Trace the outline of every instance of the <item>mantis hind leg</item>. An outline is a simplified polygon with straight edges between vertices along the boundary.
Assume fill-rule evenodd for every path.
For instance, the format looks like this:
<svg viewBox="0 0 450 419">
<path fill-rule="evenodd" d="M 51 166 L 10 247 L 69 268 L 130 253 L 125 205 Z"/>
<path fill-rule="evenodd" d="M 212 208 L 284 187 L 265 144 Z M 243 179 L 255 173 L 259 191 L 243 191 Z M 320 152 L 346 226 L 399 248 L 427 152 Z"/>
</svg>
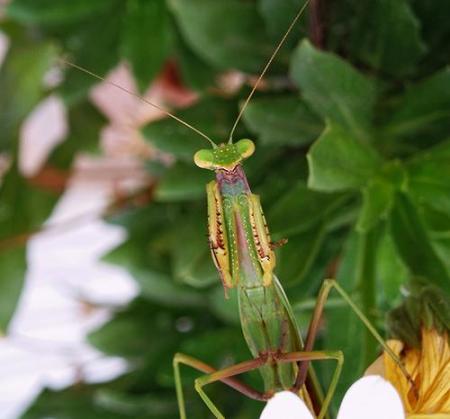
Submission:
<svg viewBox="0 0 450 419">
<path fill-rule="evenodd" d="M 255 400 L 266 401 L 269 397 L 238 380 L 232 377 L 251 370 L 256 369 L 268 361 L 261 358 L 252 359 L 220 370 L 217 370 L 209 365 L 197 359 L 181 353 L 177 353 L 174 357 L 173 362 L 176 390 L 180 416 L 181 419 L 187 419 L 182 386 L 180 368 L 180 364 L 186 365 L 207 374 L 196 379 L 195 382 L 195 388 L 211 412 L 219 419 L 224 419 L 223 415 L 203 390 L 203 386 L 213 382 L 220 381 L 248 397 Z"/>
<path fill-rule="evenodd" d="M 322 285 L 318 296 L 312 318 L 310 324 L 304 348 L 305 351 L 311 351 L 316 337 L 319 324 L 328 295 L 333 288 L 339 293 L 344 300 L 352 309 L 370 332 L 383 348 L 396 362 L 409 381 L 412 382 L 412 379 L 399 359 L 389 347 L 379 333 L 378 333 L 369 320 L 356 305 L 342 287 L 333 279 L 326 279 Z M 306 379 L 308 367 L 308 362 L 301 362 L 300 364 L 294 389 L 298 390 L 302 387 Z"/>
</svg>

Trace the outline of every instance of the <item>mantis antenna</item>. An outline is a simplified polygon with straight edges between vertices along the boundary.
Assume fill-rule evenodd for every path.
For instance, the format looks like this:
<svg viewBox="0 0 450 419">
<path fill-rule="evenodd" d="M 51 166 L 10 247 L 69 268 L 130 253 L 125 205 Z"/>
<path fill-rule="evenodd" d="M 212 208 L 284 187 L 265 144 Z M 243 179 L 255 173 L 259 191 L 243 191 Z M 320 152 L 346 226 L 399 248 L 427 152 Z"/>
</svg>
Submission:
<svg viewBox="0 0 450 419">
<path fill-rule="evenodd" d="M 256 90 L 279 51 L 285 42 L 290 33 L 308 5 L 310 0 L 306 0 L 304 4 L 292 21 L 289 27 L 279 42 L 273 53 L 267 62 L 265 66 L 259 76 L 251 91 L 247 97 L 235 121 L 230 133 L 228 142 L 232 144 L 232 138 L 235 131 L 239 122 L 242 117 L 244 112 Z"/>
<path fill-rule="evenodd" d="M 85 73 L 93 77 L 117 88 L 139 99 L 143 102 L 161 111 L 166 115 L 182 124 L 196 133 L 205 139 L 210 142 L 213 148 L 217 148 L 216 143 L 209 137 L 198 129 L 188 123 L 175 115 L 171 113 L 162 107 L 148 100 L 142 96 L 116 83 L 107 80 L 103 77 L 98 75 L 83 67 L 61 58 L 60 57 L 59 61 L 67 65 Z"/>
</svg>

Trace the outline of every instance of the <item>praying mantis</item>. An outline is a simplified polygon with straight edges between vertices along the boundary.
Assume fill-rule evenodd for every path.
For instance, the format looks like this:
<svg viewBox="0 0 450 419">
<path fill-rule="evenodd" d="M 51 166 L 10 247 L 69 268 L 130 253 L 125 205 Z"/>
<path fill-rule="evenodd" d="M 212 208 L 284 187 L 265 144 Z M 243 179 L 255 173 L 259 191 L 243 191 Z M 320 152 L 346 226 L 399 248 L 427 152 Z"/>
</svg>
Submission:
<svg viewBox="0 0 450 419">
<path fill-rule="evenodd" d="M 180 368 L 182 364 L 196 369 L 205 374 L 195 380 L 195 388 L 212 414 L 218 419 L 226 417 L 208 396 L 204 388 L 209 384 L 219 381 L 255 400 L 266 401 L 279 391 L 288 390 L 298 394 L 305 402 L 311 411 L 316 411 L 319 419 L 325 418 L 344 363 L 342 351 L 336 350 L 314 350 L 314 344 L 325 303 L 331 290 L 335 289 L 355 312 L 385 350 L 397 361 L 395 356 L 368 320 L 335 280 L 326 279 L 320 289 L 305 341 L 303 342 L 293 311 L 280 282 L 275 274 L 276 259 L 266 220 L 258 196 L 252 193 L 243 168 L 243 162 L 255 152 L 255 145 L 249 138 L 233 142 L 234 131 L 261 80 L 289 34 L 307 6 L 307 1 L 295 17 L 264 68 L 244 103 L 232 128 L 227 142 L 218 144 L 196 128 L 169 112 L 143 98 L 144 102 L 161 110 L 168 116 L 196 132 L 210 143 L 212 148 L 199 150 L 194 157 L 195 164 L 200 168 L 214 171 L 216 179 L 206 185 L 208 209 L 208 237 L 212 258 L 218 270 L 226 295 L 229 289 L 236 289 L 239 303 L 239 313 L 243 334 L 251 354 L 251 359 L 218 370 L 202 361 L 181 353 L 175 354 L 173 363 L 176 391 L 181 419 L 187 419 Z M 337 363 L 325 397 L 321 396 L 310 361 L 333 360 Z M 263 390 L 256 390 L 235 377 L 251 370 L 260 370 L 264 386 Z M 67 63 L 96 77 L 101 78 L 74 64 Z M 120 89 L 137 96 L 136 94 L 116 85 Z"/>
</svg>

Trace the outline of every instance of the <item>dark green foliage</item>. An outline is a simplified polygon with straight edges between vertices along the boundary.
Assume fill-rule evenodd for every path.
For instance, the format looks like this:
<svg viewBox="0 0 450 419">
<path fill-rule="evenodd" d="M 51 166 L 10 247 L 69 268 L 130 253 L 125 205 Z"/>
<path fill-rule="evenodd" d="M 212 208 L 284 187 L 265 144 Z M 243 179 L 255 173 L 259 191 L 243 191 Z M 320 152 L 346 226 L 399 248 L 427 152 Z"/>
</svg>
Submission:
<svg viewBox="0 0 450 419">
<path fill-rule="evenodd" d="M 395 318 L 416 327 L 406 338 L 414 345 L 418 323 L 448 327 L 448 319 L 438 307 L 446 307 L 450 292 L 450 96 L 448 0 L 324 0 L 321 21 L 323 43 L 320 48 L 308 39 L 310 20 L 307 12 L 288 40 L 246 111 L 234 138 L 254 138 L 258 148 L 245 167 L 252 189 L 260 195 L 273 240 L 289 239 L 278 251 L 277 272 L 304 332 L 317 291 L 326 276 L 336 277 L 382 333 L 386 333 L 385 314 L 402 302 L 401 287 L 410 286 L 419 276 L 427 301 L 417 305 L 417 297 L 410 297 L 407 310 L 397 309 Z M 142 92 L 168 64 L 175 67 L 184 86 L 199 92 L 198 102 L 176 114 L 218 142 L 225 141 L 250 86 L 244 85 L 236 93 L 222 91 L 217 77 L 225 71 L 238 70 L 257 76 L 303 2 L 296 0 L 66 0 L 12 0 L 1 28 L 10 36 L 12 46 L 0 71 L 0 150 L 9 153 L 14 164 L 0 185 L 0 331 L 5 330 L 19 296 L 25 269 L 24 244 L 10 246 L 10 238 L 37 229 L 49 214 L 56 197 L 20 178 L 15 165 L 19 124 L 45 94 L 41 79 L 58 54 L 102 76 L 123 60 L 127 61 Z M 219 367 L 250 358 L 240 331 L 235 294 L 226 300 L 207 245 L 205 185 L 214 175 L 193 166 L 193 152 L 210 146 L 199 135 L 167 117 L 142 128 L 143 136 L 156 148 L 175 157 L 176 162 L 168 167 L 152 160 L 144 163 L 157 182 L 149 203 L 119 207 L 107 220 L 125 227 L 129 238 L 103 259 L 126 268 L 140 285 L 141 295 L 90 336 L 90 342 L 106 354 L 124 356 L 130 363 L 132 372 L 107 384 L 81 384 L 60 392 L 45 391 L 23 417 L 28 418 L 176 418 L 177 412 L 171 365 L 174 352 L 183 351 Z M 377 355 L 379 349 L 356 316 L 332 294 L 333 304 L 327 309 L 316 348 L 343 349 L 346 360 L 334 406 L 338 406 L 343 393 Z M 97 80 L 69 67 L 57 92 L 66 99 L 70 128 L 69 138 L 54 151 L 48 163 L 60 169 L 69 169 L 76 152 L 95 150 L 103 118 L 89 102 L 87 92 Z M 262 406 L 218 385 L 207 391 L 231 418 L 257 417 Z M 189 418 L 211 417 L 192 388 L 195 372 L 184 369 Z M 331 369 L 328 364 L 316 363 L 321 381 L 327 386 Z M 391 328 L 397 336 L 403 325 Z M 425 317 L 417 318 L 418 311 L 426 311 Z M 257 374 L 249 377 L 259 386 Z"/>
</svg>

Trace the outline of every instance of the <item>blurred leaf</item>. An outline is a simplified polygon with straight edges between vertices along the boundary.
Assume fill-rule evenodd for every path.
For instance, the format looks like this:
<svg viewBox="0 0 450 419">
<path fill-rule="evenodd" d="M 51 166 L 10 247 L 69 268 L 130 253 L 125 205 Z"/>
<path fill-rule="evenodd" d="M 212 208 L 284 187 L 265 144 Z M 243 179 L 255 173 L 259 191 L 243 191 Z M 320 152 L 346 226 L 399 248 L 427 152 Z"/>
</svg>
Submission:
<svg viewBox="0 0 450 419">
<path fill-rule="evenodd" d="M 186 85 L 192 89 L 201 91 L 206 90 L 211 86 L 215 84 L 216 75 L 217 71 L 195 53 L 187 44 L 181 35 L 177 35 L 177 41 L 176 50 L 178 54 L 179 66 L 182 78 Z"/>
<path fill-rule="evenodd" d="M 431 233 L 447 236 L 447 232 L 450 232 L 450 213 L 446 212 L 441 212 L 436 210 L 428 205 L 423 205 L 420 209 L 427 230 Z"/>
<path fill-rule="evenodd" d="M 167 118 L 148 124 L 143 130 L 144 137 L 160 150 L 173 154 L 176 157 L 189 162 L 193 165 L 193 157 L 196 151 L 202 148 L 210 148 L 210 144 L 205 141 L 201 136 L 175 120 Z M 186 109 L 177 112 L 177 116 L 201 131 L 218 143 L 223 142 L 228 140 L 229 132 L 236 114 L 234 103 L 229 100 L 207 97 L 200 102 Z"/>
<path fill-rule="evenodd" d="M 127 7 L 124 22 L 122 40 L 122 53 L 125 58 L 129 60 L 141 91 L 144 91 L 160 70 L 167 57 L 169 50 L 169 43 L 170 39 L 168 14 L 164 0 L 128 0 L 126 6 Z"/>
<path fill-rule="evenodd" d="M 154 357 L 156 359 L 160 353 L 164 352 L 172 343 L 175 339 L 174 333 L 166 333 L 175 327 L 173 317 L 166 312 L 152 307 L 138 300 L 133 303 L 127 310 L 117 313 L 113 319 L 89 335 L 89 342 L 104 353 L 111 355 L 115 355 L 134 359 Z"/>
<path fill-rule="evenodd" d="M 142 297 L 168 307 L 199 307 L 205 304 L 200 294 L 191 288 L 175 283 L 170 275 L 167 260 L 168 255 L 160 255 L 153 249 L 149 249 L 146 245 L 143 252 L 142 249 L 143 244 L 139 241 L 129 240 L 115 249 L 103 258 L 105 261 L 121 265 L 127 268 L 129 272 L 139 285 Z M 149 234 L 157 234 L 155 231 L 149 230 Z"/>
<path fill-rule="evenodd" d="M 57 197 L 50 193 L 36 188 L 19 175 L 14 165 L 3 179 L 0 189 L 0 308 L 0 334 L 5 333 L 8 324 L 12 317 L 22 289 L 26 270 L 25 245 L 28 238 L 44 221 L 48 216 L 56 201 Z"/>
<path fill-rule="evenodd" d="M 446 0 L 435 0 L 432 2 L 428 2 L 420 0 L 410 0 L 411 7 L 419 20 L 421 25 L 421 34 L 427 45 L 427 54 L 421 62 L 421 72 L 428 73 L 444 66 L 448 65 L 448 54 L 446 48 L 450 34 L 450 29 L 447 18 L 450 14 L 450 3 Z"/>
<path fill-rule="evenodd" d="M 343 194 L 326 194 L 308 189 L 304 182 L 298 182 L 296 185 L 289 189 L 287 193 L 272 206 L 267 216 L 269 227 L 275 239 L 279 239 L 286 235 L 291 235 L 306 230 L 323 218 L 343 202 Z"/>
<path fill-rule="evenodd" d="M 77 0 L 57 2 L 50 0 L 14 0 L 7 6 L 7 15 L 22 22 L 27 23 L 47 25 L 56 24 L 65 24 L 88 17 L 113 7 L 117 0 L 97 0 L 93 2 L 89 0 Z"/>
<path fill-rule="evenodd" d="M 304 0 L 285 0 L 281 2 L 277 0 L 259 0 L 259 9 L 262 16 L 265 21 L 268 31 L 274 42 L 279 42 L 286 32 L 296 15 L 304 4 Z M 305 9 L 304 14 L 297 23 L 292 34 L 291 32 L 286 42 L 286 46 L 293 47 L 300 37 L 300 33 L 306 32 L 307 12 L 308 9 Z"/>
<path fill-rule="evenodd" d="M 347 131 L 335 125 L 328 125 L 318 140 L 313 144 L 308 153 L 309 174 L 308 185 L 312 189 L 324 191 L 336 191 L 357 188 L 364 186 L 368 181 L 378 170 L 381 162 L 379 157 L 376 153 L 370 146 L 358 141 Z"/>
<path fill-rule="evenodd" d="M 221 68 L 237 68 L 244 71 L 253 72 L 259 72 L 262 66 L 269 56 L 273 47 L 267 39 L 263 29 L 263 23 L 257 12 L 256 5 L 252 3 L 233 0 L 222 2 L 215 0 L 169 0 L 169 4 L 185 38 L 196 52 L 207 61 Z"/>
<path fill-rule="evenodd" d="M 212 180 L 212 175 L 206 170 L 179 162 L 177 162 L 167 173 L 167 174 L 158 185 L 155 194 L 155 198 L 161 202 L 166 202 L 194 200 L 206 195 L 205 189 L 208 182 Z"/>
<path fill-rule="evenodd" d="M 342 307 L 325 308 L 325 314 L 326 328 L 324 331 L 324 349 L 338 348 L 344 352 L 345 365 L 340 377 L 334 398 L 335 410 L 339 406 L 340 401 L 350 386 L 354 383 L 355 379 L 359 378 L 363 369 L 362 360 L 364 356 L 364 325 L 346 304 Z M 356 304 L 361 305 L 354 292 L 358 284 L 357 265 L 358 255 L 360 251 L 360 236 L 353 232 L 347 239 L 337 275 L 337 279 L 339 283 L 346 291 L 350 293 Z M 330 381 L 332 368 L 327 367 L 322 374 L 325 378 L 325 383 Z M 323 367 L 320 363 L 316 363 L 318 368 Z"/>
<path fill-rule="evenodd" d="M 295 283 L 298 284 L 306 280 L 313 264 L 317 257 L 325 237 L 326 227 L 325 216 L 324 219 L 319 219 L 319 221 L 314 223 L 305 230 L 293 235 L 289 235 L 287 243 L 277 250 L 277 265 L 276 270 L 277 274 L 283 281 L 285 287 Z"/>
<path fill-rule="evenodd" d="M 45 417 L 50 417 L 56 419 L 78 419 L 82 417 L 89 419 L 124 419 L 123 413 L 109 411 L 95 404 L 95 395 L 93 388 L 83 385 L 76 387 L 72 387 L 68 389 L 57 391 L 47 389 L 43 391 L 35 401 L 21 417 L 23 419 L 41 419 Z"/>
<path fill-rule="evenodd" d="M 375 68 L 397 76 L 412 72 L 425 51 L 425 46 L 421 37 L 420 23 L 414 14 L 408 0 L 373 0 L 357 2 L 361 12 L 361 18 L 357 20 L 358 27 L 352 32 L 353 48 L 358 57 Z"/>
<path fill-rule="evenodd" d="M 69 134 L 67 138 L 59 145 L 55 149 L 51 154 L 48 160 L 48 164 L 63 169 L 68 169 L 71 165 L 73 160 L 77 153 L 82 152 L 98 152 L 100 132 L 106 121 L 96 108 L 88 102 L 83 102 L 68 109 L 68 116 Z"/>
<path fill-rule="evenodd" d="M 206 304 L 200 293 L 190 287 L 175 283 L 171 275 L 174 241 L 178 238 L 172 234 L 180 227 L 175 224 L 170 210 L 167 206 L 154 203 L 150 206 L 128 212 L 110 221 L 127 228 L 129 237 L 127 241 L 103 257 L 103 260 L 120 265 L 127 269 L 140 286 L 141 294 L 147 300 L 158 303 L 164 306 L 173 308 L 178 307 L 200 307 Z M 184 226 L 183 220 L 176 214 L 177 219 Z"/>
<path fill-rule="evenodd" d="M 139 284 L 141 289 L 142 296 L 147 299 L 164 305 L 167 307 L 203 307 L 206 303 L 200 294 L 189 287 L 180 285 L 173 282 L 170 276 L 159 273 L 137 268 L 132 268 L 130 272 Z"/>
<path fill-rule="evenodd" d="M 98 390 L 95 397 L 95 401 L 98 406 L 108 410 L 115 411 L 124 416 L 129 417 L 137 417 L 168 418 L 172 418 L 178 414 L 178 407 L 176 401 L 169 394 L 165 396 L 158 394 L 138 394 L 128 393 L 106 388 Z"/>
<path fill-rule="evenodd" d="M 310 143 L 319 136 L 323 128 L 323 124 L 307 107 L 299 98 L 290 96 L 272 97 L 258 99 L 254 99 L 247 107 L 243 117 L 250 130 L 258 134 L 260 142 L 263 144 L 279 146 L 280 145 L 301 145 Z"/>
<path fill-rule="evenodd" d="M 450 298 L 438 288 L 418 282 L 416 282 L 409 287 L 407 296 L 400 306 L 397 307 L 390 312 L 387 320 L 390 331 L 393 337 L 400 340 L 410 347 L 421 349 L 422 327 L 429 329 L 435 329 L 440 334 L 448 333 L 450 330 Z"/>
<path fill-rule="evenodd" d="M 4 249 L 0 244 L 0 339 L 3 334 L 6 334 L 7 327 L 13 315 L 23 287 L 26 270 L 26 256 L 24 247 L 22 246 L 10 249 Z"/>
<path fill-rule="evenodd" d="M 122 27 L 122 17 L 124 13 L 121 9 L 121 3 L 117 3 L 114 8 L 100 18 L 96 17 L 78 26 L 70 36 L 66 46 L 70 55 L 68 59 L 74 63 L 100 76 L 105 76 L 107 71 L 112 69 L 115 64 L 118 63 L 118 47 L 120 43 L 120 30 Z M 99 81 L 93 76 L 86 74 L 75 68 L 68 68 L 65 73 L 64 83 L 60 86 L 61 94 L 68 103 L 74 103 L 85 97 L 90 87 Z M 102 27 L 99 31 L 99 18 L 102 22 Z"/>
<path fill-rule="evenodd" d="M 297 48 L 292 57 L 290 75 L 302 90 L 303 96 L 310 106 L 325 119 L 346 129 L 352 137 L 362 140 L 370 138 L 370 126 L 375 98 L 375 89 L 373 83 L 349 64 L 335 55 L 317 50 L 306 39 Z"/>
<path fill-rule="evenodd" d="M 420 203 L 425 203 L 439 211 L 446 213 L 450 213 L 450 140 L 447 140 L 432 148 L 416 155 L 414 159 L 407 165 L 408 175 L 408 181 L 407 188 L 409 193 Z"/>
<path fill-rule="evenodd" d="M 400 99 L 399 103 L 391 113 L 386 129 L 389 133 L 397 135 L 408 135 L 415 134 L 424 129 L 441 125 L 448 128 L 448 122 L 450 114 L 450 68 L 445 68 L 426 79 L 410 87 Z"/>
<path fill-rule="evenodd" d="M 409 279 L 409 273 L 407 268 L 400 257 L 391 235 L 387 228 L 384 233 L 378 244 L 376 268 L 378 283 L 382 284 L 383 296 L 388 304 L 393 304 L 398 302 L 400 298 L 400 289 Z"/>
<path fill-rule="evenodd" d="M 208 247 L 206 217 L 206 207 L 205 214 L 201 214 L 201 219 L 198 214 L 192 214 L 192 216 L 187 216 L 182 224 L 180 229 L 177 225 L 175 236 L 173 254 L 173 272 L 175 279 L 185 284 L 195 287 L 204 287 L 213 283 L 220 281 L 218 273 L 211 259 L 210 251 Z M 203 230 L 204 234 L 200 234 Z"/>
<path fill-rule="evenodd" d="M 228 295 L 228 299 L 225 298 L 224 288 L 221 284 L 213 288 L 209 295 L 209 299 L 210 307 L 212 311 L 218 318 L 222 319 L 225 323 L 236 325 L 240 327 L 240 320 L 237 290 L 236 288 L 234 289 L 227 290 Z M 220 280 L 217 273 L 217 280 L 219 283 Z"/>
<path fill-rule="evenodd" d="M 376 178 L 368 182 L 367 186 L 363 188 L 362 192 L 363 198 L 363 203 L 356 227 L 359 232 L 367 232 L 381 220 L 386 219 L 393 204 L 395 190 L 392 185 L 383 179 Z"/>
<path fill-rule="evenodd" d="M 408 198 L 401 193 L 397 193 L 393 209 L 390 220 L 391 232 L 397 247 L 399 253 L 405 263 L 414 275 L 421 276 L 428 278 L 430 282 L 445 289 L 450 281 L 449 275 L 443 263 L 439 258 L 430 243 L 430 239 L 418 214 L 416 209 Z"/>
<path fill-rule="evenodd" d="M 17 146 L 13 142 L 20 123 L 39 101 L 42 97 L 44 92 L 43 81 L 44 76 L 55 57 L 56 50 L 53 44 L 45 42 L 41 43 L 21 43 L 17 45 L 13 42 L 7 55 L 6 60 L 0 71 L 0 151 L 12 151 Z"/>
</svg>

